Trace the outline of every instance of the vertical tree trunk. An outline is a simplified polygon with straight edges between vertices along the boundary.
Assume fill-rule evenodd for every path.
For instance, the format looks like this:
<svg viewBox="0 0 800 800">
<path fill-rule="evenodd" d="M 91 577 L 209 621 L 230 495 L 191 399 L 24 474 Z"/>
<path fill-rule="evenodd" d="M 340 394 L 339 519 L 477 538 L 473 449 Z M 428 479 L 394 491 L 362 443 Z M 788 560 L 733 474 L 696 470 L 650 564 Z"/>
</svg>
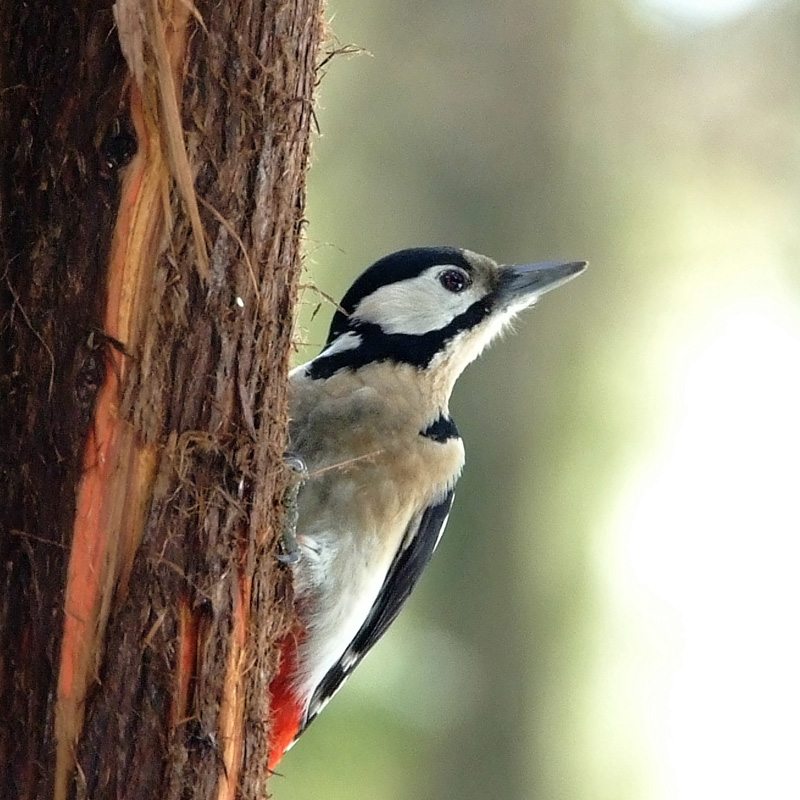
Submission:
<svg viewBox="0 0 800 800">
<path fill-rule="evenodd" d="M 275 666 L 272 645 L 286 627 L 288 586 L 271 553 L 279 517 L 286 421 L 285 385 L 298 269 L 316 56 L 322 29 L 320 0 L 241 2 L 142 0 L 18 3 L 0 0 L 0 504 L 0 795 L 4 798 L 224 798 L 265 796 L 269 677 Z"/>
</svg>

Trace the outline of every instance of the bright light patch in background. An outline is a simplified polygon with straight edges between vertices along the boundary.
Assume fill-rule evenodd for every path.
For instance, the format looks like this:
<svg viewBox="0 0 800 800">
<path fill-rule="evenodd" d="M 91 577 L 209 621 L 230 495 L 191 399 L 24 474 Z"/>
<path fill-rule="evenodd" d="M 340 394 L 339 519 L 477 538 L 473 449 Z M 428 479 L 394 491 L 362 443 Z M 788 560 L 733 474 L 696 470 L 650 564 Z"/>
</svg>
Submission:
<svg viewBox="0 0 800 800">
<path fill-rule="evenodd" d="M 691 335 L 681 371 L 675 378 L 677 417 L 655 466 L 632 488 L 617 528 L 621 533 L 621 561 L 631 595 L 622 600 L 635 625 L 660 642 L 651 654 L 651 702 L 647 736 L 670 797 L 679 800 L 767 797 L 776 800 L 800 797 L 800 772 L 796 768 L 800 742 L 800 520 L 800 324 L 797 308 L 777 298 L 745 301 L 715 313 L 715 321 Z"/>
<path fill-rule="evenodd" d="M 768 0 L 639 0 L 639 4 L 663 16 L 680 21 L 703 25 L 720 24 L 731 21 L 744 15 L 759 6 L 768 5 Z"/>
</svg>

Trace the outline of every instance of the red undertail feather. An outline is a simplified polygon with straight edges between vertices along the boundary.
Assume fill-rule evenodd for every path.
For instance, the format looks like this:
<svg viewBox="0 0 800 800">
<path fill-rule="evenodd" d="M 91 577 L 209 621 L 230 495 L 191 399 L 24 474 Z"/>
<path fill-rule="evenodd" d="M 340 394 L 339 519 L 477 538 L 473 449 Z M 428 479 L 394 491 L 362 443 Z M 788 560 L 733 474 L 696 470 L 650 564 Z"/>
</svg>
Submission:
<svg viewBox="0 0 800 800">
<path fill-rule="evenodd" d="M 292 691 L 292 679 L 296 671 L 298 634 L 294 631 L 286 636 L 280 646 L 281 659 L 278 671 L 270 685 L 270 698 L 271 722 L 268 767 L 271 771 L 275 769 L 286 751 L 292 744 L 299 733 L 304 710 Z"/>
</svg>

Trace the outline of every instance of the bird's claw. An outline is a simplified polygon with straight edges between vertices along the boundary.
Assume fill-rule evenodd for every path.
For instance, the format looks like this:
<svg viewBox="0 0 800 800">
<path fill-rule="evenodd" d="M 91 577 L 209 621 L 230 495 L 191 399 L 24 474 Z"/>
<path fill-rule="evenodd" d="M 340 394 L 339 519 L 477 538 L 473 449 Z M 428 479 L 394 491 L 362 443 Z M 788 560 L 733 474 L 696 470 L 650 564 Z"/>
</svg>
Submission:
<svg viewBox="0 0 800 800">
<path fill-rule="evenodd" d="M 281 539 L 284 552 L 276 557 L 281 562 L 291 566 L 296 565 L 301 559 L 301 552 L 297 537 L 297 526 L 299 513 L 298 496 L 300 488 L 308 477 L 308 470 L 304 460 L 295 454 L 285 454 L 284 459 L 284 465 L 293 473 L 283 497 L 282 502 L 284 509 L 284 521 Z"/>
</svg>

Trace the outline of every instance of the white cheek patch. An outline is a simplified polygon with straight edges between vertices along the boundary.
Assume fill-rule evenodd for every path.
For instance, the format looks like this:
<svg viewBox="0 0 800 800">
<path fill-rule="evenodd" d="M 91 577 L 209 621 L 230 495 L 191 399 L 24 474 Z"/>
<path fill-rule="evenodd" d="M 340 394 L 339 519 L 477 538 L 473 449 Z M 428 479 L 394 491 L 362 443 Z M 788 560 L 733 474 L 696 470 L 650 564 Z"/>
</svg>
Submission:
<svg viewBox="0 0 800 800">
<path fill-rule="evenodd" d="M 440 285 L 438 275 L 449 265 L 438 265 L 425 271 L 417 277 L 380 287 L 362 300 L 352 315 L 353 319 L 379 325 L 386 334 L 419 335 L 446 327 L 455 317 L 463 313 L 483 294 L 474 284 L 460 293 L 449 292 Z"/>
</svg>

